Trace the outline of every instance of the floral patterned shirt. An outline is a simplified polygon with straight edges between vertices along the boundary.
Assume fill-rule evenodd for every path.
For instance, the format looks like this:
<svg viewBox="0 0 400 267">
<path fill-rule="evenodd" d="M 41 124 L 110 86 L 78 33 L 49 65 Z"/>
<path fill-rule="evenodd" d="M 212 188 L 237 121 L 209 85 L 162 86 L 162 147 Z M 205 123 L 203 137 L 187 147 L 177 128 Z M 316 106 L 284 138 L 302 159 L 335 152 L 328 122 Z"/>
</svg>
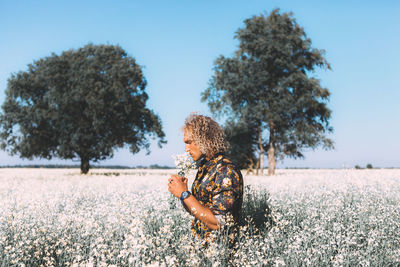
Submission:
<svg viewBox="0 0 400 267">
<path fill-rule="evenodd" d="M 199 168 L 192 186 L 192 195 L 204 206 L 210 209 L 222 226 L 226 223 L 227 218 L 233 218 L 234 224 L 237 224 L 240 216 L 243 199 L 243 180 L 241 172 L 233 163 L 222 154 L 218 154 L 208 161 L 202 160 L 199 165 Z M 210 236 L 212 230 L 199 220 L 195 218 L 192 224 L 192 231 L 193 235 L 207 240 Z"/>
</svg>

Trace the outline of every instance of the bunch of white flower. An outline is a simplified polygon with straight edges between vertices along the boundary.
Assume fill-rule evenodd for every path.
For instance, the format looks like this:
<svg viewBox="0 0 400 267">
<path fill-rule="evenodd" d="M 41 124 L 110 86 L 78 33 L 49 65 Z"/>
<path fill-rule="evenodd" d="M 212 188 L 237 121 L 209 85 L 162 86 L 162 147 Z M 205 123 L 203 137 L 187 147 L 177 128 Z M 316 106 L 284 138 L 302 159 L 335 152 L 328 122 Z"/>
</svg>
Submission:
<svg viewBox="0 0 400 267">
<path fill-rule="evenodd" d="M 189 153 L 182 153 L 184 154 L 180 154 L 172 155 L 172 156 L 174 159 L 175 164 L 178 171 L 178 175 L 181 176 L 186 176 L 190 170 L 194 169 L 196 168 L 196 164 L 193 161 Z"/>
</svg>

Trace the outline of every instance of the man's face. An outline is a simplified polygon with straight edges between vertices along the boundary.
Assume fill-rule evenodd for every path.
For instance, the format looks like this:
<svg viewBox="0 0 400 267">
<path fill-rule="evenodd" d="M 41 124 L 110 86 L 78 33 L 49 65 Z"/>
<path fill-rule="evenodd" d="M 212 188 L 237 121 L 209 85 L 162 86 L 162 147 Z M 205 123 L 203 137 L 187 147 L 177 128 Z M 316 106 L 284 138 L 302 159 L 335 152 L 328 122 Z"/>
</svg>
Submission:
<svg viewBox="0 0 400 267">
<path fill-rule="evenodd" d="M 185 130 L 184 133 L 184 139 L 185 147 L 185 151 L 188 152 L 195 162 L 201 158 L 202 154 L 199 147 L 195 144 L 193 140 L 189 137 L 188 130 Z"/>
</svg>

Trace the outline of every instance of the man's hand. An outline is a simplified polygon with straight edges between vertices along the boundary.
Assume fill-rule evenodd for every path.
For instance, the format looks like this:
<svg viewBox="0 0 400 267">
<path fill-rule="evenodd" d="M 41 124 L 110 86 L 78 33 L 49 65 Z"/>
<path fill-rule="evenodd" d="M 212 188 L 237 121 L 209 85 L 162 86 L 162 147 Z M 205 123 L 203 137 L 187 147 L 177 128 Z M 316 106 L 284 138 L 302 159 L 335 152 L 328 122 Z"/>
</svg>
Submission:
<svg viewBox="0 0 400 267">
<path fill-rule="evenodd" d="M 188 184 L 187 186 L 188 179 L 184 177 L 181 177 L 177 175 L 172 175 L 168 180 L 168 189 L 175 197 L 179 198 L 184 191 L 188 191 Z"/>
<path fill-rule="evenodd" d="M 210 209 L 204 206 L 192 195 L 184 200 L 184 206 L 187 211 L 208 226 L 210 229 L 215 230 L 220 227 L 219 222 Z M 169 181 L 168 185 L 168 189 L 174 196 L 179 198 L 184 191 L 188 191 L 188 185 L 187 187 L 188 179 L 177 175 L 173 175 L 167 180 Z"/>
</svg>

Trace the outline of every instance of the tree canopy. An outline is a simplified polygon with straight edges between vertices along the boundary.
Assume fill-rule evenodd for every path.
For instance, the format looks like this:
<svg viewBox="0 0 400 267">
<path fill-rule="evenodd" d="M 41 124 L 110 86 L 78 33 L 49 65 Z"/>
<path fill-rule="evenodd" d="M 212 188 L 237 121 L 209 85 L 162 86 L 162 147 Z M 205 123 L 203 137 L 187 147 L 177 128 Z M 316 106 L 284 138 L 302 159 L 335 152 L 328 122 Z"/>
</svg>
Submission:
<svg viewBox="0 0 400 267">
<path fill-rule="evenodd" d="M 311 41 L 306 35 L 303 28 L 298 25 L 291 13 L 281 13 L 276 8 L 268 16 L 260 15 L 244 20 L 245 27 L 238 30 L 235 37 L 240 42 L 239 47 L 234 56 L 230 58 L 220 55 L 214 63 L 214 74 L 210 81 L 210 85 L 202 94 L 202 101 L 207 101 L 212 113 L 218 116 L 226 116 L 231 124 L 240 121 L 247 124 L 247 128 L 259 137 L 253 139 L 252 146 L 259 151 L 259 163 L 262 168 L 264 152 L 268 154 L 269 174 L 274 174 L 276 164 L 276 160 L 286 157 L 304 157 L 303 152 L 304 148 L 315 148 L 320 145 L 328 149 L 333 147 L 333 142 L 324 135 L 334 130 L 329 124 L 331 112 L 327 105 L 330 94 L 329 90 L 321 86 L 319 80 L 312 76 L 316 68 L 330 69 L 330 65 L 323 56 L 324 51 L 311 47 Z M 249 146 L 246 142 L 239 140 L 238 146 Z"/>
<path fill-rule="evenodd" d="M 20 157 L 31 159 L 35 157 L 50 159 L 55 156 L 64 159 L 79 159 L 81 163 L 81 173 L 88 173 L 90 160 L 96 162 L 113 156 L 114 149 L 128 145 L 131 152 L 136 153 L 143 148 L 149 153 L 149 137 L 154 139 L 158 138 L 158 144 L 160 148 L 165 141 L 160 118 L 151 110 L 146 107 L 148 96 L 145 91 L 146 80 L 139 65 L 120 46 L 106 45 L 96 45 L 88 44 L 82 48 L 66 51 L 59 55 L 53 54 L 48 57 L 40 59 L 28 65 L 28 70 L 12 74 L 8 81 L 5 101 L 2 106 L 2 112 L 0 116 L 0 126 L 1 148 L 13 155 L 17 153 Z"/>
</svg>

